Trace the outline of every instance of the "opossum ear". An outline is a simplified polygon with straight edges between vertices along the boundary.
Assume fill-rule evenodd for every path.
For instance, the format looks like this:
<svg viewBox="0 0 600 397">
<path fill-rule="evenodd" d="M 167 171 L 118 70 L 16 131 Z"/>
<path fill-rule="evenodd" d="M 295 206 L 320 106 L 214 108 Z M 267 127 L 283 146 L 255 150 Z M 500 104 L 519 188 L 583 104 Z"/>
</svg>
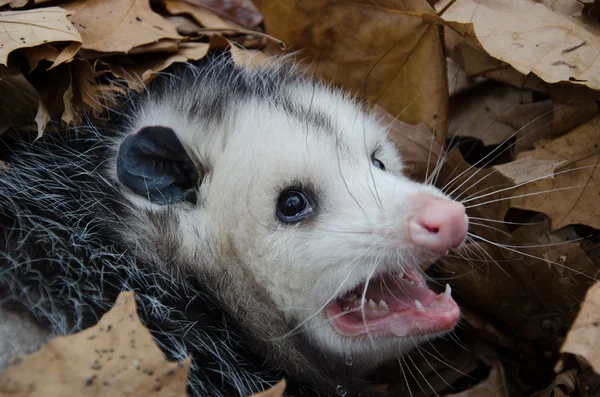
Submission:
<svg viewBox="0 0 600 397">
<path fill-rule="evenodd" d="M 120 145 L 117 158 L 117 177 L 122 184 L 136 194 L 148 199 L 152 203 L 163 205 L 186 201 L 196 203 L 196 188 L 199 182 L 199 172 L 173 130 L 167 127 L 159 126 L 147 126 L 126 137 Z"/>
</svg>

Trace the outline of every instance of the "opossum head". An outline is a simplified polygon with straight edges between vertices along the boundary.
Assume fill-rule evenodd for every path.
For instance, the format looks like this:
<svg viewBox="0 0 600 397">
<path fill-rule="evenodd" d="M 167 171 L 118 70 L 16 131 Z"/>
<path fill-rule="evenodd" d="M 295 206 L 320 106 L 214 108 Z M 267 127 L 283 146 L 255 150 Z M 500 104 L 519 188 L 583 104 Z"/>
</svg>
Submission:
<svg viewBox="0 0 600 397">
<path fill-rule="evenodd" d="M 193 267 L 227 272 L 242 268 L 249 282 L 258 286 L 287 325 L 286 333 L 274 337 L 286 338 L 297 333 L 330 355 L 349 356 L 366 367 L 408 350 L 421 341 L 454 328 L 461 314 L 448 289 L 438 295 L 426 286 L 421 270 L 448 250 L 460 246 L 465 239 L 469 222 L 462 205 L 449 199 L 433 186 L 415 182 L 404 176 L 402 159 L 382 126 L 349 97 L 320 84 L 295 77 L 280 69 L 241 71 L 228 64 L 201 69 L 190 67 L 171 79 L 157 92 L 150 91 L 133 109 L 123 137 L 116 146 L 113 176 L 129 201 L 137 235 L 129 234 L 125 239 L 142 244 L 143 235 L 153 234 L 155 243 L 144 246 L 167 266 L 182 258 Z M 163 234 L 171 236 L 172 248 L 165 251 L 160 242 Z M 168 213 L 170 221 L 156 222 L 156 214 Z"/>
</svg>

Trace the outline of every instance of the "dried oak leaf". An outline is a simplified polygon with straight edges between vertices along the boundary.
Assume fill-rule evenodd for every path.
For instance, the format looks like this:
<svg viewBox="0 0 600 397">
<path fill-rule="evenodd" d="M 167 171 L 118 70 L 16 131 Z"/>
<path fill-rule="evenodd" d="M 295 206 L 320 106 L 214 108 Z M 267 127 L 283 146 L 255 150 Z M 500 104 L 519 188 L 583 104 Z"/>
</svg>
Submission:
<svg viewBox="0 0 600 397">
<path fill-rule="evenodd" d="M 63 6 L 73 14 L 68 18 L 77 28 L 81 34 L 83 44 L 82 49 L 100 52 L 109 52 L 126 53 L 136 47 L 156 42 L 163 39 L 183 39 L 177 32 L 176 26 L 169 21 L 153 11 L 148 0 L 89 0 L 84 2 L 67 3 Z"/>
<path fill-rule="evenodd" d="M 286 387 L 286 383 L 285 379 L 283 379 L 267 390 L 266 391 L 254 394 L 249 397 L 282 397 Z"/>
<path fill-rule="evenodd" d="M 222 19 L 228 20 L 246 28 L 251 29 L 256 28 L 262 21 L 262 16 L 253 3 L 249 0 L 179 0 L 194 6 L 196 8 L 202 8 L 211 13 L 218 16 Z"/>
<path fill-rule="evenodd" d="M 0 67 L 0 91 L 3 95 L 0 95 L 0 134 L 13 127 L 18 127 L 28 124 L 31 120 L 31 114 L 38 108 L 39 98 L 37 90 L 27 80 L 20 71 L 4 67 Z"/>
<path fill-rule="evenodd" d="M 17 357 L 0 377 L 0 396 L 40 397 L 77 396 L 109 396 L 114 397 L 135 395 L 148 397 L 177 396 L 185 396 L 191 357 L 179 362 L 172 362 L 165 360 L 163 353 L 154 342 L 152 335 L 142 324 L 137 315 L 134 294 L 130 292 L 124 292 L 119 295 L 113 308 L 101 318 L 97 325 L 73 335 L 55 338 L 37 352 L 23 357 Z"/>
<path fill-rule="evenodd" d="M 179 44 L 179 50 L 177 53 L 161 57 L 157 57 L 149 62 L 141 64 L 136 64 L 132 66 L 110 65 L 110 70 L 116 77 L 125 79 L 130 89 L 141 91 L 150 80 L 159 72 L 165 69 L 174 63 L 179 62 L 184 62 L 194 60 L 198 60 L 204 57 L 208 51 L 210 46 L 207 43 L 193 42 Z"/>
<path fill-rule="evenodd" d="M 298 56 L 306 61 L 315 74 L 373 101 L 404 122 L 412 124 L 425 123 L 441 143 L 447 127 L 448 88 L 444 57 L 437 26 L 423 21 L 422 14 L 434 11 L 425 0 L 402 2 L 388 0 L 378 1 L 376 5 L 367 0 L 340 2 L 317 0 L 298 0 L 290 2 L 275 0 L 258 0 L 254 2 L 264 16 L 266 32 L 285 42 L 292 51 L 302 50 Z"/>
<path fill-rule="evenodd" d="M 546 213 L 552 219 L 552 231 L 570 224 L 581 224 L 600 229 L 600 209 L 597 204 L 600 193 L 600 138 L 600 116 L 597 117 L 567 134 L 548 142 L 541 141 L 536 145 L 536 149 L 518 154 L 517 159 L 530 157 L 534 160 L 554 161 L 563 163 L 553 172 L 547 174 L 547 178 L 530 178 L 531 183 L 525 184 L 515 189 L 511 201 L 511 207 Z"/>
<path fill-rule="evenodd" d="M 13 51 L 22 48 L 34 47 L 45 43 L 56 42 L 74 42 L 81 43 L 82 39 L 79 33 L 67 18 L 69 11 L 59 7 L 47 7 L 43 8 L 21 11 L 8 11 L 0 12 L 0 65 L 7 65 L 9 54 Z"/>
<path fill-rule="evenodd" d="M 501 362 L 499 361 L 493 363 L 489 375 L 485 380 L 468 390 L 462 392 L 443 395 L 442 397 L 509 397 L 505 372 Z"/>
<path fill-rule="evenodd" d="M 175 15 L 185 14 L 191 16 L 200 24 L 205 28 L 210 29 L 224 29 L 235 30 L 240 28 L 236 24 L 226 21 L 214 13 L 194 5 L 187 1 L 183 0 L 165 0 L 164 4 L 166 9 L 170 14 Z"/>
<path fill-rule="evenodd" d="M 569 81 L 587 86 L 593 89 L 600 89 L 600 28 L 589 22 L 563 14 L 531 0 L 458 0 L 447 8 L 442 16 L 448 25 L 477 47 L 482 48 L 493 57 L 509 64 L 525 76 L 531 72 L 550 83 Z"/>
<path fill-rule="evenodd" d="M 404 123 L 393 116 L 383 108 L 381 106 L 375 105 L 372 110 L 373 114 L 380 120 L 381 124 L 387 126 L 387 132 L 390 137 L 395 143 L 402 155 L 403 161 L 407 163 L 408 168 L 407 173 L 418 176 L 423 180 L 433 171 L 443 155 L 443 149 L 439 143 L 435 141 L 434 137 L 430 130 L 422 123 L 415 125 Z"/>
<path fill-rule="evenodd" d="M 570 329 L 560 350 L 561 353 L 575 354 L 585 359 L 591 366 L 596 373 L 600 374 L 600 282 L 596 282 L 588 291 L 582 304 L 580 311 Z"/>
<path fill-rule="evenodd" d="M 454 105 L 452 110 L 453 114 L 448 133 L 449 136 L 471 137 L 482 141 L 485 146 L 499 144 L 516 134 L 518 129 L 500 119 L 510 113 L 518 106 L 532 101 L 532 93 L 508 86 L 497 84 L 485 84 L 464 93 Z M 512 116 L 506 118 L 512 121 Z"/>
</svg>

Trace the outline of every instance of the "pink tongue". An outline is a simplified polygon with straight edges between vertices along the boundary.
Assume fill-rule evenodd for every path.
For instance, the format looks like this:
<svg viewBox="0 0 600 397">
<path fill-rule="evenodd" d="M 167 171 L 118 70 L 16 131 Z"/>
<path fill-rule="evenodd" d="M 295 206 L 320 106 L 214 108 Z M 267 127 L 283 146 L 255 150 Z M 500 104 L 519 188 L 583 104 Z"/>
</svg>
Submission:
<svg viewBox="0 0 600 397">
<path fill-rule="evenodd" d="M 334 301 L 325 308 L 325 313 L 331 323 L 338 333 L 345 336 L 357 336 L 369 333 L 381 335 L 394 335 L 400 337 L 432 334 L 453 329 L 460 315 L 460 311 L 456 303 L 452 298 L 449 289 L 447 294 L 442 293 L 438 295 L 426 287 L 420 276 L 416 276 L 401 280 L 395 279 L 390 276 L 376 282 L 370 283 L 365 295 L 364 306 L 361 307 L 361 297 L 356 295 L 363 290 L 357 289 L 355 295 L 348 298 Z"/>
</svg>

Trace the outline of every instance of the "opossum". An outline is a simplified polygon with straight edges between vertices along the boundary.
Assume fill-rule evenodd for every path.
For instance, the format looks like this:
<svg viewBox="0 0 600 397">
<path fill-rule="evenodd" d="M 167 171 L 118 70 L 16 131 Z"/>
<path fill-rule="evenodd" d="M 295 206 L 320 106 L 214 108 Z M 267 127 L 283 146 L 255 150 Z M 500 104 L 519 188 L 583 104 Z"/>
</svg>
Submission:
<svg viewBox="0 0 600 397">
<path fill-rule="evenodd" d="M 384 361 L 455 328 L 461 314 L 448 286 L 439 295 L 427 287 L 423 270 L 447 251 L 465 242 L 469 221 L 464 207 L 431 185 L 414 181 L 405 176 L 402 158 L 381 124 L 361 102 L 340 90 L 310 78 L 281 61 L 254 68 L 238 67 L 227 52 L 208 56 L 200 62 L 175 66 L 111 113 L 106 126 L 92 124 L 47 134 L 37 141 L 13 135 L 3 137 L 0 177 L 0 265 L 0 296 L 4 307 L 29 313 L 55 335 L 71 334 L 92 325 L 110 308 L 121 290 L 135 291 L 141 318 L 169 359 L 194 358 L 188 388 L 191 396 L 248 396 L 286 378 L 288 395 L 334 395 L 341 384 L 345 395 L 378 395 L 363 375 Z"/>
</svg>

